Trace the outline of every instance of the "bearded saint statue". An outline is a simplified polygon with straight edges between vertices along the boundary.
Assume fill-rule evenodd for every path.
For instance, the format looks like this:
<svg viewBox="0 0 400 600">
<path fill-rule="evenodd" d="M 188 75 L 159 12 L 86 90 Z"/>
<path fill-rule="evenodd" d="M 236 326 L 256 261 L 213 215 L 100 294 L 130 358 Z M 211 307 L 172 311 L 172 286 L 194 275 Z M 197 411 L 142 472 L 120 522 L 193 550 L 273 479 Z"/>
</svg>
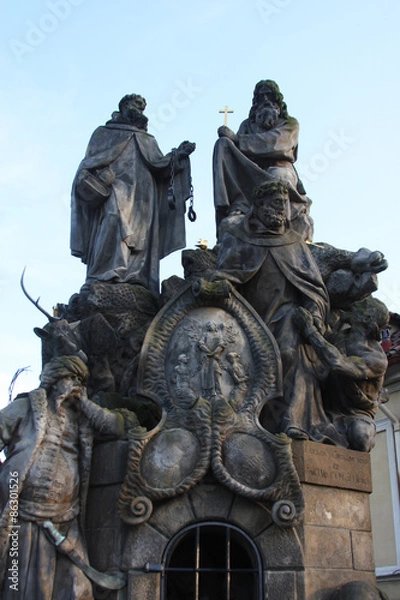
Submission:
<svg viewBox="0 0 400 600">
<path fill-rule="evenodd" d="M 240 125 L 237 135 L 225 125 L 218 129 L 219 138 L 215 144 L 213 168 L 214 186 L 214 202 L 216 211 L 217 231 L 218 240 L 222 239 L 222 234 L 229 222 L 236 221 L 250 210 L 252 203 L 252 193 L 255 187 L 272 180 L 281 180 L 288 184 L 290 189 L 290 217 L 291 225 L 305 240 L 312 241 L 313 220 L 309 217 L 309 208 L 311 203 L 293 165 L 297 159 L 299 125 L 296 119 L 288 115 L 287 107 L 277 84 L 270 80 L 262 80 L 255 87 L 252 105 L 248 118 Z M 221 222 L 227 218 L 224 223 L 221 230 Z"/>
</svg>

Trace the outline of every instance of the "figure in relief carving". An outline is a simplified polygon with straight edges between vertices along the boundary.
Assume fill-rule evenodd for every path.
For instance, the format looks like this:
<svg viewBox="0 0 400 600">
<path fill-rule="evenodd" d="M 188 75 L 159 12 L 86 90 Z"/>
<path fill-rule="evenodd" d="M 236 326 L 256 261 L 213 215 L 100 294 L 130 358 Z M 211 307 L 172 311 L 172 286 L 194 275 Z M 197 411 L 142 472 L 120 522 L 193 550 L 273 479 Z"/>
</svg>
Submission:
<svg viewBox="0 0 400 600">
<path fill-rule="evenodd" d="M 307 197 L 303 186 L 294 167 L 294 163 L 297 159 L 299 125 L 296 119 L 288 115 L 287 107 L 277 84 L 270 80 L 262 80 L 255 86 L 252 105 L 248 117 L 240 126 L 237 134 L 223 124 L 218 130 L 219 140 L 215 143 L 214 156 L 214 202 L 216 210 L 217 226 L 220 240 L 224 229 L 220 229 L 220 222 L 227 217 L 231 220 L 237 220 L 249 210 L 252 204 L 252 192 L 255 187 L 267 181 L 278 179 L 286 182 L 290 189 L 291 210 L 289 217 L 294 227 L 306 239 L 312 239 L 312 220 L 308 215 L 311 202 Z"/>
<path fill-rule="evenodd" d="M 325 402 L 335 416 L 336 426 L 343 431 L 352 449 L 368 452 L 373 448 L 376 429 L 374 418 L 380 402 L 380 395 L 387 366 L 387 358 L 381 346 L 381 332 L 387 325 L 389 318 L 388 310 L 383 303 L 372 297 L 354 303 L 350 309 L 342 312 L 339 326 L 333 339 L 334 345 L 325 339 L 313 324 L 312 316 L 303 308 L 299 308 L 294 318 L 304 336 L 313 347 L 322 361 L 329 369 L 331 373 L 326 385 Z"/>
<path fill-rule="evenodd" d="M 183 353 L 178 356 L 178 364 L 174 367 L 171 379 L 175 387 L 175 394 L 180 406 L 186 408 L 190 408 L 196 400 L 196 396 L 191 388 L 191 383 L 192 375 L 189 364 L 189 357 Z"/>
<path fill-rule="evenodd" d="M 71 237 L 71 252 L 87 265 L 87 284 L 97 281 L 135 283 L 143 285 L 157 296 L 159 292 L 159 260 L 172 252 L 185 246 L 185 227 L 184 222 L 185 202 L 191 194 L 190 168 L 189 157 L 196 145 L 184 140 L 174 152 L 163 156 L 154 137 L 147 133 L 148 118 L 143 114 L 146 106 L 146 100 L 138 94 L 124 96 L 119 104 L 119 111 L 114 112 L 110 121 L 95 130 L 90 140 L 85 157 L 79 166 L 72 190 Z M 171 179 L 171 167 L 174 171 L 174 196 L 171 207 L 167 201 L 168 189 Z"/>
<path fill-rule="evenodd" d="M 2 581 L 2 599 L 45 600 L 78 598 L 82 600 L 93 600 L 92 585 L 73 557 L 87 566 L 87 556 L 82 531 L 94 433 L 98 432 L 107 437 L 115 438 L 124 436 L 124 414 L 129 411 L 111 412 L 96 405 L 88 399 L 84 385 L 88 376 L 87 366 L 76 356 L 63 356 L 52 359 L 42 370 L 40 388 L 17 398 L 0 412 L 0 449 L 6 448 L 6 459 L 0 469 L 0 496 L 1 512 L 0 522 Z M 15 529 L 18 534 L 18 593 L 10 587 L 9 572 L 12 562 L 9 533 Z M 60 550 L 56 549 L 54 536 L 65 537 Z M 16 494 L 9 494 L 11 482 Z M 108 576 L 95 572 L 100 577 Z"/>
<path fill-rule="evenodd" d="M 276 424 L 277 430 L 285 431 L 290 437 L 304 439 L 310 438 L 316 441 L 339 441 L 336 431 L 330 422 L 323 408 L 319 381 L 318 360 L 312 347 L 305 343 L 292 319 L 298 306 L 305 306 L 312 316 L 315 327 L 323 333 L 325 329 L 329 303 L 328 294 L 317 266 L 306 244 L 298 233 L 291 229 L 289 223 L 289 187 L 285 182 L 276 181 L 266 183 L 256 188 L 253 195 L 254 206 L 239 224 L 227 228 L 222 239 L 215 277 L 227 279 L 238 286 L 238 290 L 258 312 L 273 334 L 279 346 L 283 366 L 284 398 L 280 422 Z"/>
<path fill-rule="evenodd" d="M 225 367 L 226 371 L 230 374 L 234 384 L 234 386 L 229 396 L 229 400 L 234 409 L 239 409 L 247 391 L 249 377 L 247 375 L 240 356 L 237 352 L 230 352 L 225 356 L 228 363 Z"/>
<path fill-rule="evenodd" d="M 198 343 L 198 347 L 202 355 L 201 362 L 201 383 L 203 395 L 208 398 L 221 394 L 221 382 L 222 370 L 220 362 L 221 358 L 226 346 L 224 339 L 223 332 L 224 325 L 222 323 L 218 325 L 211 321 L 206 324 L 205 331 Z"/>
</svg>

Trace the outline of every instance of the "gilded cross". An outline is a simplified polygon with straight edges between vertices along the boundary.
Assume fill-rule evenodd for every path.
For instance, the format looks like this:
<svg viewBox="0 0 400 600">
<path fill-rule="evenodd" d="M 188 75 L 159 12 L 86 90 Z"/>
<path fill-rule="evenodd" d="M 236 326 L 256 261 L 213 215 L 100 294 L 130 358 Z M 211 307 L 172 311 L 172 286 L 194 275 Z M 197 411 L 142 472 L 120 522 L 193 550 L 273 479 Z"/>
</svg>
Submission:
<svg viewBox="0 0 400 600">
<path fill-rule="evenodd" d="M 219 113 L 223 113 L 224 115 L 224 126 L 227 126 L 228 113 L 232 113 L 235 111 L 228 109 L 228 108 L 227 104 L 223 110 L 219 110 Z"/>
</svg>

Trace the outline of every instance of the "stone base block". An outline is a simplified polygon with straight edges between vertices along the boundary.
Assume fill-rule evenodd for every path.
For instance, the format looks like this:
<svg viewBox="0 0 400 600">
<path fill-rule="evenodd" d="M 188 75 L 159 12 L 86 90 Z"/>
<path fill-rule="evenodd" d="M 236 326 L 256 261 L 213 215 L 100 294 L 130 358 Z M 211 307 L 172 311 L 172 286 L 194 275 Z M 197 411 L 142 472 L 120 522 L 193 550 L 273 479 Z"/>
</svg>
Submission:
<svg viewBox="0 0 400 600">
<path fill-rule="evenodd" d="M 369 455 L 332 446 L 318 444 L 311 442 L 293 442 L 294 461 L 299 474 L 305 501 L 305 510 L 304 519 L 297 532 L 302 540 L 304 559 L 304 600 L 329 600 L 335 589 L 351 581 L 363 581 L 376 585 L 369 501 L 369 494 L 372 490 Z"/>
<path fill-rule="evenodd" d="M 186 493 L 165 501 L 155 502 L 153 513 L 148 521 L 137 526 L 130 526 L 120 520 L 116 507 L 117 501 L 126 461 L 126 444 L 120 443 L 112 445 L 113 461 L 107 463 L 106 458 L 111 448 L 105 444 L 97 448 L 95 459 L 103 466 L 92 479 L 88 502 L 87 539 L 91 564 L 102 571 L 123 571 L 127 577 L 126 600 L 160 600 L 168 547 L 174 547 L 175 541 L 187 527 L 200 523 L 228 524 L 248 536 L 258 551 L 264 599 L 273 600 L 330 600 L 335 590 L 350 581 L 364 581 L 375 585 L 374 562 L 369 505 L 371 482 L 369 455 L 325 445 L 302 441 L 293 443 L 294 462 L 298 471 L 305 504 L 304 520 L 295 528 L 282 528 L 275 524 L 267 507 L 237 494 L 213 479 L 210 475 Z M 121 600 L 116 593 L 110 593 L 110 600 Z"/>
</svg>

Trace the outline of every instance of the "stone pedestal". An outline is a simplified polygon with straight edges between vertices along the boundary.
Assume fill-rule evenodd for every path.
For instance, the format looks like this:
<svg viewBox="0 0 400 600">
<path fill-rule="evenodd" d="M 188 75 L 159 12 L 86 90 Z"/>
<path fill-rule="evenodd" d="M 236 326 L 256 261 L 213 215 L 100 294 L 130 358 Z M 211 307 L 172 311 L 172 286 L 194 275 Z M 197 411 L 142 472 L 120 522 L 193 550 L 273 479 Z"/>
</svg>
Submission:
<svg viewBox="0 0 400 600">
<path fill-rule="evenodd" d="M 305 501 L 305 514 L 303 522 L 297 529 L 302 542 L 304 555 L 304 597 L 308 600 L 329 600 L 334 589 L 350 581 L 360 580 L 375 584 L 375 573 L 369 501 L 369 495 L 372 490 L 369 454 L 343 449 L 338 447 L 307 442 L 293 442 L 294 461 L 299 474 Z"/>
<path fill-rule="evenodd" d="M 91 564 L 99 570 L 111 572 L 118 570 L 125 572 L 128 582 L 127 588 L 109 596 L 110 600 L 160 600 L 164 574 L 166 551 L 170 542 L 189 526 L 207 521 L 229 524 L 241 531 L 253 541 L 259 552 L 262 574 L 263 597 L 269 600 L 329 600 L 334 590 L 349 581 L 360 580 L 375 584 L 369 501 L 371 482 L 369 455 L 336 447 L 300 441 L 293 443 L 294 461 L 300 477 L 305 504 L 305 517 L 297 528 L 281 528 L 274 523 L 270 512 L 259 504 L 235 494 L 208 476 L 187 493 L 156 504 L 150 519 L 139 526 L 131 527 L 122 522 L 117 513 L 117 498 L 126 468 L 127 442 L 108 442 L 97 447 L 94 454 L 91 486 L 88 500 L 87 537 Z"/>
</svg>

